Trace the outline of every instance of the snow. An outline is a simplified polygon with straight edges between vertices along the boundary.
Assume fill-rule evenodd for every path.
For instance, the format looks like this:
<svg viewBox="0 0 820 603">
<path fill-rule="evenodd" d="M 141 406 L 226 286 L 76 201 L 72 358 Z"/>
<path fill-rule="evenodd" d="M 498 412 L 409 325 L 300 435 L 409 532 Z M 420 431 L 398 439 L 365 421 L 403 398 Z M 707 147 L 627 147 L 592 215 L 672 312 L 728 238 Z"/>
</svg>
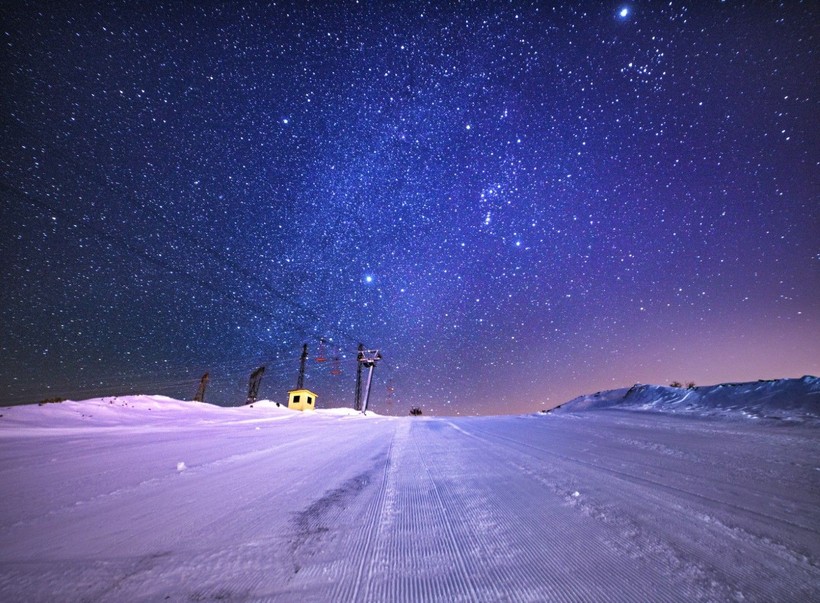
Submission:
<svg viewBox="0 0 820 603">
<path fill-rule="evenodd" d="M 572 412 L 595 409 L 609 409 L 664 412 L 706 417 L 769 419 L 796 422 L 820 420 L 820 377 L 806 376 L 799 379 L 786 379 L 739 383 L 729 383 L 703 387 L 681 388 L 637 384 L 631 388 L 611 390 L 577 398 L 561 406 L 559 412 Z"/>
<path fill-rule="evenodd" d="M 147 396 L 112 398 L 0 409 L 0 601 L 205 601 L 209 600 L 390 601 L 803 601 L 820 600 L 820 441 L 813 403 L 793 397 L 803 391 L 816 406 L 816 378 L 677 392 L 655 386 L 587 397 L 548 415 L 465 418 L 364 417 L 346 409 L 300 413 L 265 402 L 235 409 Z M 738 404 L 739 391 L 750 397 L 746 411 Z"/>
</svg>

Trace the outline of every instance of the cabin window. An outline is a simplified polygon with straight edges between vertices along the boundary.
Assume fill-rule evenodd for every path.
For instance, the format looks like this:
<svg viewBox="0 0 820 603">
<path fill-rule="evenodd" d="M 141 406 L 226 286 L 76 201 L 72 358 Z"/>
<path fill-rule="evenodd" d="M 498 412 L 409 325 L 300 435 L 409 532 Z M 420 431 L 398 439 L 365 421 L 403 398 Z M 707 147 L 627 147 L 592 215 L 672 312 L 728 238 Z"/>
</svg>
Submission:
<svg viewBox="0 0 820 603">
<path fill-rule="evenodd" d="M 293 398 L 293 403 L 295 404 L 300 402 L 300 395 L 295 395 Z"/>
<path fill-rule="evenodd" d="M 308 405 L 312 404 L 312 397 L 308 396 L 307 399 L 307 403 Z"/>
</svg>

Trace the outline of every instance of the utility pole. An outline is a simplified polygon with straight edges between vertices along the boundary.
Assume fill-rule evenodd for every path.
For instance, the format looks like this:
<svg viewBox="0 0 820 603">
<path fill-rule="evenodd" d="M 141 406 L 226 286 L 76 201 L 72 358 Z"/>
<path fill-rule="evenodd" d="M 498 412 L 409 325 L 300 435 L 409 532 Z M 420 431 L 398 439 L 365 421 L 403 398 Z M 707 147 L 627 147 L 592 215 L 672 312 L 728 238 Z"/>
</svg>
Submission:
<svg viewBox="0 0 820 603">
<path fill-rule="evenodd" d="M 362 413 L 366 415 L 370 393 L 374 368 L 377 362 L 383 358 L 378 350 L 369 350 L 367 351 L 360 351 L 358 360 L 360 365 L 368 368 L 369 370 L 365 389 Z"/>
<path fill-rule="evenodd" d="M 209 379 L 209 374 L 207 371 L 201 378 L 197 391 L 192 401 L 199 402 L 204 402 L 205 394 L 206 387 Z"/>
<path fill-rule="evenodd" d="M 308 358 L 308 345 L 306 342 L 303 346 L 303 351 L 301 357 L 299 374 L 298 376 L 296 389 L 304 389 L 304 382 L 306 362 Z"/>
<path fill-rule="evenodd" d="M 356 388 L 355 393 L 355 399 L 354 408 L 357 412 L 361 410 L 361 375 L 362 361 L 364 349 L 364 344 L 360 343 L 358 344 L 357 361 Z"/>
</svg>

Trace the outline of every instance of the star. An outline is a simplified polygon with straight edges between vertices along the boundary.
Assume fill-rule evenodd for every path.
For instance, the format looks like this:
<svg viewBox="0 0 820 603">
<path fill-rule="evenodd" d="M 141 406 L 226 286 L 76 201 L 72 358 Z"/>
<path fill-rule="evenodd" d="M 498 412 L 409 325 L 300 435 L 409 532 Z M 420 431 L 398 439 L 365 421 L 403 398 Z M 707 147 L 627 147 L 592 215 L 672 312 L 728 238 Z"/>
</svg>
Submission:
<svg viewBox="0 0 820 603">
<path fill-rule="evenodd" d="M 663 382 L 673 363 L 681 378 L 714 382 L 817 372 L 817 342 L 816 263 L 812 163 L 814 40 L 813 3 L 786 3 L 769 11 L 741 3 L 695 2 L 646 8 L 632 0 L 618 0 L 588 19 L 588 3 L 570 0 L 555 10 L 538 10 L 529 0 L 461 4 L 459 9 L 419 13 L 415 3 L 364 3 L 368 7 L 241 1 L 202 4 L 194 20 L 166 11 L 77 6 L 69 19 L 46 3 L 36 11 L 15 8 L 4 21 L 4 109 L 0 186 L 0 257 L 5 258 L 0 319 L 0 403 L 137 391 L 191 397 L 197 388 L 185 380 L 210 370 L 209 400 L 230 405 L 243 400 L 244 368 L 269 363 L 262 387 L 271 398 L 290 386 L 302 345 L 333 340 L 342 358 L 362 343 L 388 352 L 376 381 L 390 369 L 402 396 L 468 414 L 496 412 L 500 391 L 522 391 L 507 413 L 597 390 L 601 383 Z M 321 372 L 313 376 L 332 404 L 345 405 L 351 394 Z M 648 364 L 645 354 L 663 349 L 658 332 L 687 341 Z M 511 341 L 527 346 L 514 371 L 528 386 L 510 377 L 509 358 L 519 358 Z M 248 24 L 289 22 L 263 36 Z M 754 23 L 750 36 L 740 36 L 728 23 Z M 450 357 L 457 348 L 459 360 L 431 364 L 429 358 Z M 767 361 L 753 350 L 771 345 Z"/>
</svg>

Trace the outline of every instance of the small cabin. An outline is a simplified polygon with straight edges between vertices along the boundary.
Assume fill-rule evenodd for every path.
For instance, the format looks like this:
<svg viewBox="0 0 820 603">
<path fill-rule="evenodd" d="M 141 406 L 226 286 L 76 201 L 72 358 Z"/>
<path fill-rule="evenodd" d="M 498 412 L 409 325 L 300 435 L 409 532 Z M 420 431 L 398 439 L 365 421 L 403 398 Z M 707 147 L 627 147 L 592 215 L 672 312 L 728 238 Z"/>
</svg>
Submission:
<svg viewBox="0 0 820 603">
<path fill-rule="evenodd" d="M 317 395 L 310 390 L 304 389 L 296 389 L 288 392 L 289 396 L 288 407 L 289 409 L 302 411 L 311 410 L 315 410 Z"/>
</svg>

